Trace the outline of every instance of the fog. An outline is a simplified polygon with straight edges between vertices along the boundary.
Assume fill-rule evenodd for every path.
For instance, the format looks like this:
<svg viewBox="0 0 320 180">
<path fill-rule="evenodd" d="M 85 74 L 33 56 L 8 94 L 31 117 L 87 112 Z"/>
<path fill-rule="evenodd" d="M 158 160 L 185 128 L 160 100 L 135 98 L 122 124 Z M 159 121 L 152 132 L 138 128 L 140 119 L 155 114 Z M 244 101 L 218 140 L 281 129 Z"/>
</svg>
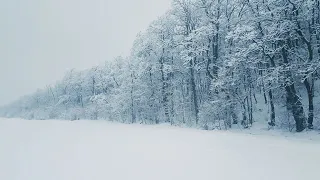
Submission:
<svg viewBox="0 0 320 180">
<path fill-rule="evenodd" d="M 2 0 L 0 3 L 0 21 L 1 25 L 0 32 L 0 105 L 6 104 L 24 95 L 53 83 L 62 78 L 65 72 L 73 68 L 80 69 L 84 69 L 108 61 L 119 55 L 125 56 L 129 54 L 131 46 L 138 32 L 145 30 L 150 23 L 169 9 L 171 0 L 124 0 L 120 1 L 112 0 L 38 0 Z"/>
</svg>

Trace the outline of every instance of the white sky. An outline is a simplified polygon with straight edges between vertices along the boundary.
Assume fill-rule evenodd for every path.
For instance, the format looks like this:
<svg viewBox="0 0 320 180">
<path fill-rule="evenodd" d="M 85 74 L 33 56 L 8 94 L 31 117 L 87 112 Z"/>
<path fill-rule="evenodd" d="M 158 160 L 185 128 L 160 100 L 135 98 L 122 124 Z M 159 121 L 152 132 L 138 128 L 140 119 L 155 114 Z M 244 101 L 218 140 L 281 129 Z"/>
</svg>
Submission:
<svg viewBox="0 0 320 180">
<path fill-rule="evenodd" d="M 42 88 L 49 84 L 51 84 L 62 78 L 65 72 L 73 68 L 80 69 L 89 68 L 107 60 L 111 60 L 118 55 L 128 55 L 133 41 L 137 33 L 146 29 L 149 23 L 169 9 L 172 0 L 0 0 L 0 105 L 8 103 L 23 95 L 33 92 L 38 88 Z"/>
</svg>

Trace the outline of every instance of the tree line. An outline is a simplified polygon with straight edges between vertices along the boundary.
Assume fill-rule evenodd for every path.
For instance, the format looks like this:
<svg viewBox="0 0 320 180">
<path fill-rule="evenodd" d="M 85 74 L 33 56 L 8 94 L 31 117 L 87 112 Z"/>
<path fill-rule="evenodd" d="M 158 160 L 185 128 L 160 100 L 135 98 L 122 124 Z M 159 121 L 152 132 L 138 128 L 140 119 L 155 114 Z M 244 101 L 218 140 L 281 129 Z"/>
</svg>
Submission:
<svg viewBox="0 0 320 180">
<path fill-rule="evenodd" d="M 156 124 L 165 122 L 174 125 L 186 124 L 207 129 L 221 128 L 228 129 L 235 125 L 248 128 L 265 116 L 264 122 L 270 127 L 276 126 L 294 128 L 299 132 L 307 128 L 312 129 L 317 122 L 318 98 L 320 55 L 320 0 L 173 0 L 171 9 L 152 23 L 145 32 L 138 34 L 128 57 L 118 57 L 102 65 L 83 71 L 69 71 L 63 79 L 53 86 L 49 86 L 2 108 L 2 115 L 9 117 L 22 117 L 32 119 L 106 119 L 130 123 Z"/>
</svg>

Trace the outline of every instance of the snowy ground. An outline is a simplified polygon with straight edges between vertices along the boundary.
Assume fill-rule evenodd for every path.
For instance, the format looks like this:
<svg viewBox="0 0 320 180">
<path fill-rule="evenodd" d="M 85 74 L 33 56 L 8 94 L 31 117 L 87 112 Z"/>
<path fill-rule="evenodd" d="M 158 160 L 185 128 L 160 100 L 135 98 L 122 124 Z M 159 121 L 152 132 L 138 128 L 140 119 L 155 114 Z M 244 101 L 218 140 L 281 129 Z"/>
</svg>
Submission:
<svg viewBox="0 0 320 180">
<path fill-rule="evenodd" d="M 319 170 L 320 156 L 320 141 L 307 138 L 290 138 L 274 135 L 251 135 L 246 133 L 217 131 L 213 132 L 171 127 L 165 125 L 155 126 L 130 125 L 116 124 L 103 121 L 43 121 L 11 120 L 1 119 L 0 124 L 0 180 L 7 180 L 301 180 L 306 179 L 311 180 L 320 178 Z"/>
</svg>

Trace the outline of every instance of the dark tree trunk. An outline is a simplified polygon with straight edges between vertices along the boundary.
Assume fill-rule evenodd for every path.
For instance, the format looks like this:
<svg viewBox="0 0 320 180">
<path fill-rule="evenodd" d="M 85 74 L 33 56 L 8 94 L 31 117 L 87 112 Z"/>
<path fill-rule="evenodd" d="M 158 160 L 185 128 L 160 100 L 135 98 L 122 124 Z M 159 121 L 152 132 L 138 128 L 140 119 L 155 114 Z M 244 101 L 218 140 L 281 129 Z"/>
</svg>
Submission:
<svg viewBox="0 0 320 180">
<path fill-rule="evenodd" d="M 172 72 L 171 71 L 169 75 L 170 79 L 170 91 L 171 107 L 171 122 L 170 122 L 172 126 L 174 124 L 175 112 L 174 94 L 174 89 L 172 81 L 173 81 L 174 77 L 174 73 Z M 171 61 L 171 65 L 174 66 L 174 58 L 172 55 Z"/>
<path fill-rule="evenodd" d="M 302 104 L 298 96 L 297 95 L 295 87 L 293 82 L 289 83 L 291 84 L 286 84 L 285 88 L 287 96 L 287 107 L 289 111 L 290 109 L 292 113 L 296 124 L 296 131 L 298 132 L 302 132 L 305 128 L 306 121 Z M 285 64 L 289 64 L 287 51 L 285 48 L 281 48 L 283 49 L 281 50 L 284 63 Z M 286 74 L 287 78 L 291 79 L 291 75 L 292 76 L 290 71 L 287 71 Z"/>
<path fill-rule="evenodd" d="M 265 104 L 268 104 L 267 96 L 266 95 L 265 88 L 263 86 L 263 93 Z"/>
<path fill-rule="evenodd" d="M 273 99 L 273 95 L 271 90 L 269 90 L 268 95 L 269 93 L 269 98 L 271 110 L 270 119 L 271 120 L 269 124 L 271 126 L 275 126 L 275 111 Z"/>
<path fill-rule="evenodd" d="M 314 81 L 315 80 L 311 79 L 311 85 L 307 79 L 304 82 L 304 84 L 307 90 L 308 96 L 308 103 L 309 101 L 308 106 L 309 106 L 308 119 L 308 128 L 312 129 L 313 127 L 314 112 L 314 108 L 313 101 L 314 93 L 312 92 L 314 92 L 313 88 L 314 84 Z"/>
<path fill-rule="evenodd" d="M 307 90 L 308 96 L 308 102 L 309 106 L 308 113 L 308 126 L 311 130 L 313 127 L 313 119 L 314 117 L 313 112 L 314 108 L 313 103 L 313 98 L 314 90 L 313 83 L 314 85 L 313 73 L 311 73 L 310 76 L 310 82 L 309 82 L 307 77 L 304 81 L 304 84 Z M 312 63 L 313 61 L 313 55 L 312 38 L 312 34 L 314 34 L 314 27 L 313 27 L 315 22 L 314 21 L 314 7 L 313 9 L 312 18 L 311 22 L 311 26 L 309 23 L 309 31 L 310 37 L 308 41 L 306 37 L 305 37 L 301 30 L 301 27 L 299 21 L 297 24 L 298 28 L 297 32 L 300 37 L 307 47 L 309 57 L 308 59 L 308 63 Z"/>
<path fill-rule="evenodd" d="M 269 125 L 271 126 L 275 126 L 275 115 L 276 117 L 275 111 L 273 94 L 271 88 L 268 93 L 270 104 L 271 112 L 270 116 L 270 120 Z M 270 65 L 268 62 L 267 67 L 269 68 L 271 64 L 271 67 L 275 68 L 276 65 L 274 60 L 275 56 L 272 56 L 272 57 L 268 55 L 268 56 L 270 60 Z M 269 83 L 269 87 L 271 84 L 272 83 Z"/>
<path fill-rule="evenodd" d="M 193 99 L 193 105 L 194 107 L 196 120 L 196 124 L 198 124 L 199 116 L 198 118 L 199 110 L 197 97 L 196 86 L 195 82 L 194 69 L 194 63 L 195 57 L 194 59 L 190 61 L 190 78 L 192 79 L 190 79 L 192 95 Z"/>
<path fill-rule="evenodd" d="M 243 105 L 242 119 L 241 124 L 244 128 L 248 128 L 248 121 L 247 114 L 246 103 L 246 99 L 244 99 L 243 102 L 242 107 Z M 248 98 L 247 96 L 246 98 Z"/>
<path fill-rule="evenodd" d="M 154 86 L 152 75 L 153 77 L 152 70 L 152 66 L 149 66 L 148 70 L 149 72 L 149 77 L 151 88 L 152 86 L 151 94 L 150 98 L 149 98 L 151 102 L 149 104 L 149 108 L 150 108 L 152 113 L 150 117 L 150 121 L 153 122 L 154 122 L 156 118 L 155 114 L 157 114 L 153 112 L 155 112 L 154 105 L 155 101 L 154 103 L 154 90 L 153 86 Z"/>
<path fill-rule="evenodd" d="M 162 104 L 164 109 L 165 117 L 165 122 L 170 122 L 170 115 L 168 103 L 168 84 L 165 72 L 164 71 L 164 57 L 161 57 L 160 60 L 160 69 L 161 73 L 162 87 Z M 164 48 L 163 48 L 162 52 L 163 54 L 164 52 Z"/>
<path fill-rule="evenodd" d="M 252 90 L 250 87 L 249 92 L 249 98 L 250 96 L 249 100 L 250 104 L 248 102 L 249 114 L 249 122 L 252 127 L 253 121 L 253 107 L 252 94 Z"/>
<path fill-rule="evenodd" d="M 210 66 L 212 62 L 209 54 L 209 50 L 211 41 L 210 37 L 209 40 L 208 50 L 206 50 L 207 61 L 206 68 L 206 72 L 207 76 L 211 79 L 215 79 L 214 78 L 210 71 Z"/>
<path fill-rule="evenodd" d="M 296 131 L 298 132 L 302 132 L 305 128 L 306 121 L 305 119 L 303 107 L 301 102 L 298 96 L 297 96 L 295 88 L 293 84 L 285 87 L 287 94 L 287 104 L 288 110 L 291 110 L 295 121 L 296 123 Z"/>
<path fill-rule="evenodd" d="M 233 124 L 238 124 L 238 117 L 234 110 L 235 109 L 232 109 L 231 114 L 233 122 Z"/>
</svg>

